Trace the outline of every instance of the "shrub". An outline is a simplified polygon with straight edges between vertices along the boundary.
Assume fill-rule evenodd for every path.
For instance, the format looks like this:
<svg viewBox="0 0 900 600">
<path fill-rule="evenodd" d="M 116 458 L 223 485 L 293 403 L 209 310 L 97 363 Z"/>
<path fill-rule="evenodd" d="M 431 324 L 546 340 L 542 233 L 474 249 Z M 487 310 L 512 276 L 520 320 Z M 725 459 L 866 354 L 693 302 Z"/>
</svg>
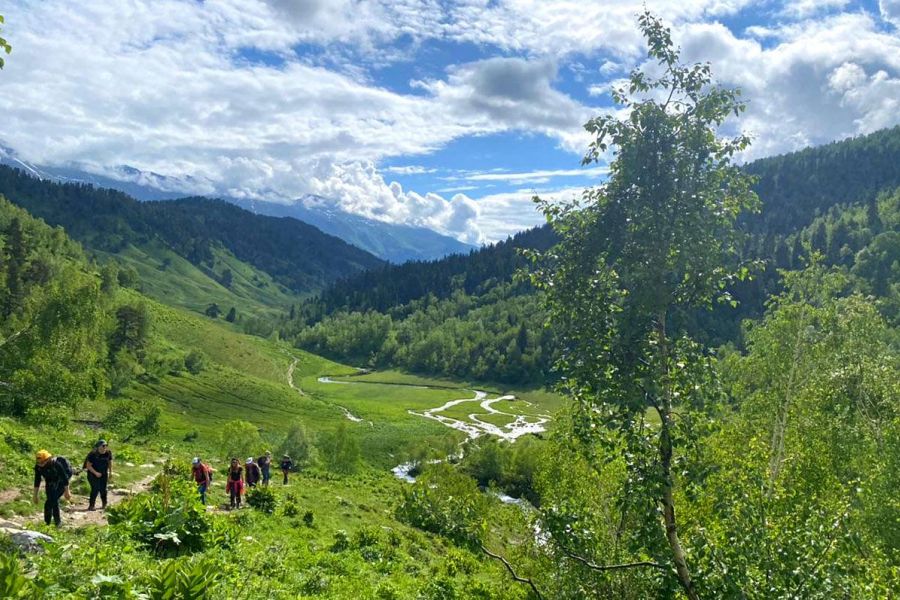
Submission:
<svg viewBox="0 0 900 600">
<path fill-rule="evenodd" d="M 313 437 L 301 422 L 293 422 L 290 426 L 284 440 L 278 449 L 278 454 L 286 454 L 292 457 L 292 459 L 297 467 L 301 467 L 315 462 L 316 456 L 316 450 Z"/>
<path fill-rule="evenodd" d="M 152 576 L 150 582 L 149 597 L 153 600 L 166 600 L 177 599 L 202 600 L 213 597 L 208 590 L 218 578 L 218 573 L 212 564 L 198 561 L 194 562 L 183 560 L 174 560 L 160 567 L 158 571 Z"/>
<path fill-rule="evenodd" d="M 353 538 L 353 545 L 357 548 L 363 548 L 377 545 L 380 540 L 380 531 L 377 527 L 371 526 L 367 526 L 361 528 L 354 533 Z"/>
<path fill-rule="evenodd" d="M 32 587 L 30 580 L 25 575 L 23 569 L 16 555 L 11 553 L 6 555 L 0 554 L 0 598 L 10 598 L 29 597 L 28 593 Z"/>
<path fill-rule="evenodd" d="M 299 515 L 299 508 L 296 495 L 292 493 L 287 493 L 282 504 L 282 514 L 286 517 L 293 517 Z"/>
<path fill-rule="evenodd" d="M 274 493 L 271 488 L 266 487 L 257 486 L 249 489 L 247 496 L 247 503 L 252 507 L 268 514 L 274 514 L 277 502 Z"/>
<path fill-rule="evenodd" d="M 477 545 L 482 537 L 487 500 L 479 490 L 473 479 L 457 471 L 449 465 L 439 464 L 431 468 L 411 486 L 403 491 L 403 499 L 396 512 L 398 519 L 418 528 L 443 535 L 457 543 L 465 545 Z"/>
<path fill-rule="evenodd" d="M 334 434 L 328 449 L 327 458 L 327 466 L 330 471 L 343 474 L 350 474 L 355 473 L 359 465 L 360 457 L 360 450 L 358 441 L 350 432 L 346 424 L 342 422 Z"/>
<path fill-rule="evenodd" d="M 252 455 L 262 444 L 257 427 L 247 421 L 237 420 L 233 420 L 226 423 L 222 428 L 220 435 L 220 445 L 226 457 L 237 457 L 241 458 Z"/>
<path fill-rule="evenodd" d="M 204 355 L 198 351 L 190 351 L 184 358 L 184 366 L 191 374 L 196 375 L 204 370 L 206 365 L 206 360 Z"/>
<path fill-rule="evenodd" d="M 110 525 L 119 525 L 134 539 L 158 554 L 167 556 L 202 550 L 204 546 L 204 536 L 210 528 L 210 518 L 201 504 L 195 488 L 189 481 L 174 478 L 163 473 L 155 481 L 156 492 L 138 495 L 110 508 L 107 513 Z"/>
<path fill-rule="evenodd" d="M 132 431 L 136 435 L 142 437 L 149 437 L 157 435 L 160 430 L 159 420 L 161 415 L 161 410 L 159 406 L 155 404 L 150 404 L 141 410 L 138 415 Z"/>
<path fill-rule="evenodd" d="M 337 530 L 334 535 L 334 540 L 330 550 L 333 552 L 341 552 L 350 548 L 350 538 L 345 530 Z"/>
<path fill-rule="evenodd" d="M 311 528 L 314 524 L 314 515 L 312 511 L 308 510 L 304 514 L 302 518 L 304 525 Z"/>
</svg>

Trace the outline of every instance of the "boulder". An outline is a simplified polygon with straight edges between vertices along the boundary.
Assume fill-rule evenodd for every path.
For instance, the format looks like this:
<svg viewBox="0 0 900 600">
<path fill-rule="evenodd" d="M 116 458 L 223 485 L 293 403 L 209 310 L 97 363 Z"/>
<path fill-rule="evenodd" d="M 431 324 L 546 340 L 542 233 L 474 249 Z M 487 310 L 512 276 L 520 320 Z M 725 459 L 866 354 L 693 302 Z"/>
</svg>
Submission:
<svg viewBox="0 0 900 600">
<path fill-rule="evenodd" d="M 53 543 L 53 538 L 45 534 L 35 531 L 2 527 L 0 532 L 4 533 L 9 536 L 14 545 L 22 551 L 27 552 L 43 552 L 43 543 Z"/>
</svg>

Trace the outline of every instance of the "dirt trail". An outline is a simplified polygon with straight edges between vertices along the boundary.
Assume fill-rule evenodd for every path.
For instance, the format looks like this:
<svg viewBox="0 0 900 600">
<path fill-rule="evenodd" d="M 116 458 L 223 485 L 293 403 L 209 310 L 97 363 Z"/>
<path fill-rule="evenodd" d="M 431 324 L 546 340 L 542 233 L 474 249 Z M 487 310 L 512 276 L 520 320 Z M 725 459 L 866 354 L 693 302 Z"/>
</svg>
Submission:
<svg viewBox="0 0 900 600">
<path fill-rule="evenodd" d="M 289 367 L 287 373 L 287 381 L 289 386 L 300 394 L 305 396 L 303 390 L 294 384 L 293 375 L 296 366 L 299 361 L 299 358 L 294 358 L 293 361 Z"/>
<path fill-rule="evenodd" d="M 107 525 L 107 520 L 105 511 L 98 509 L 94 511 L 87 511 L 89 497 L 73 493 L 71 501 L 61 500 L 63 528 L 77 528 L 95 525 Z M 125 488 L 109 488 L 108 493 L 108 506 L 114 506 L 129 496 L 149 490 L 150 485 L 158 473 L 153 473 L 132 484 Z M 43 505 L 44 499 L 44 492 L 41 488 L 39 503 L 35 505 L 39 510 L 34 514 L 25 516 L 17 515 L 3 521 L 7 523 L 26 529 L 43 522 L 40 509 Z M 8 490 L 1 493 L 11 500 L 20 497 L 20 492 L 16 490 Z"/>
</svg>

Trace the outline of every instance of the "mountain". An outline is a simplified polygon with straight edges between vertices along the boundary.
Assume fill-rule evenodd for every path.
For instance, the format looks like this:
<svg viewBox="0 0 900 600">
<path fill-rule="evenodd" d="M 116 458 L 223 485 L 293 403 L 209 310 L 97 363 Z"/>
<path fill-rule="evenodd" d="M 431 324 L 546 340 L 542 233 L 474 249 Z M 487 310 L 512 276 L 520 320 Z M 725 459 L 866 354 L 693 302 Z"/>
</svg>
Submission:
<svg viewBox="0 0 900 600">
<path fill-rule="evenodd" d="M 225 197 L 227 201 L 256 214 L 278 217 L 290 217 L 303 221 L 385 260 L 397 264 L 411 260 L 430 260 L 453 254 L 470 252 L 474 247 L 427 228 L 388 223 L 343 211 L 334 200 L 314 195 L 306 195 L 289 204 L 276 202 Z M 192 178 L 174 178 L 125 166 L 116 167 L 117 178 L 93 174 L 76 167 L 52 167 L 35 165 L 21 159 L 14 150 L 0 145 L 0 164 L 22 169 L 39 178 L 59 183 L 87 184 L 121 191 L 140 201 L 173 200 L 185 196 L 182 190 L 204 188 L 203 183 Z"/>
<path fill-rule="evenodd" d="M 441 258 L 448 255 L 469 253 L 474 247 L 426 228 L 388 223 L 349 213 L 340 209 L 333 200 L 314 195 L 305 195 L 291 204 L 248 200 L 228 199 L 240 206 L 257 213 L 273 216 L 292 217 L 311 224 L 325 232 L 338 237 L 379 257 L 396 264 L 412 260 L 428 260 Z"/>
<path fill-rule="evenodd" d="M 414 262 L 361 273 L 336 282 L 302 305 L 297 321 L 282 329 L 283 337 L 294 338 L 298 346 L 335 358 L 380 367 L 399 367 L 423 373 L 501 381 L 537 381 L 545 377 L 557 349 L 543 324 L 546 318 L 531 287 L 514 279 L 514 273 L 526 265 L 521 249 L 545 250 L 555 244 L 556 234 L 545 226 L 471 253 L 428 262 Z M 761 213 L 743 216 L 741 224 L 746 233 L 742 259 L 765 259 L 765 266 L 748 281 L 736 282 L 729 290 L 739 306 L 717 305 L 710 311 L 677 316 L 678 326 L 689 330 L 712 346 L 742 341 L 741 321 L 762 316 L 766 300 L 783 289 L 779 269 L 802 269 L 808 264 L 810 251 L 822 253 L 826 264 L 844 267 L 857 280 L 856 285 L 876 296 L 883 315 L 891 320 L 900 319 L 900 286 L 896 284 L 900 254 L 900 127 L 747 164 L 744 169 L 758 178 L 754 186 L 762 201 Z M 362 353 L 358 339 L 367 341 Z"/>
<path fill-rule="evenodd" d="M 140 202 L 119 191 L 94 187 L 84 183 L 57 183 L 39 179 L 22 170 L 0 165 L 0 194 L 52 225 L 58 225 L 96 255 L 115 255 L 120 262 L 142 262 L 146 272 L 172 273 L 190 265 L 195 269 L 189 275 L 200 289 L 218 286 L 247 299 L 282 308 L 296 300 L 296 294 L 307 294 L 359 271 L 383 266 L 384 261 L 310 225 L 290 218 L 278 218 L 253 214 L 225 201 L 202 198 Z M 172 301 L 171 281 L 157 273 L 157 277 L 144 279 L 148 294 L 166 301 Z M 187 296 L 181 304 L 197 308 L 198 300 Z"/>
</svg>

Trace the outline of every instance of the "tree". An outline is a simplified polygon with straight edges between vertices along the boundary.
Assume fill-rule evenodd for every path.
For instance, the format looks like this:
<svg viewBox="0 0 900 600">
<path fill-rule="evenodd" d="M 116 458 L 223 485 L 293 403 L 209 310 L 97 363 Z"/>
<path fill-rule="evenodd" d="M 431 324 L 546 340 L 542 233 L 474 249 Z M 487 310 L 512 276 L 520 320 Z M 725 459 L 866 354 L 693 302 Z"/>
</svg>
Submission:
<svg viewBox="0 0 900 600">
<path fill-rule="evenodd" d="M 216 319 L 220 316 L 221 310 L 217 303 L 212 303 L 204 310 L 205 315 L 211 318 Z"/>
<path fill-rule="evenodd" d="M 330 443 L 326 457 L 326 461 L 328 469 L 334 472 L 345 474 L 351 474 L 355 472 L 359 466 L 360 456 L 360 450 L 358 442 L 355 436 L 350 433 L 346 423 L 342 422 L 334 433 Z"/>
<path fill-rule="evenodd" d="M 223 424 L 220 434 L 220 445 L 227 458 L 239 458 L 243 464 L 244 458 L 249 456 L 258 450 L 261 445 L 261 441 L 258 429 L 255 425 L 243 420 L 233 420 Z"/>
<path fill-rule="evenodd" d="M 109 343 L 110 353 L 114 354 L 122 349 L 130 351 L 140 358 L 148 339 L 151 325 L 149 312 L 144 304 L 124 305 L 117 308 L 115 312 L 116 326 Z"/>
<path fill-rule="evenodd" d="M 732 164 L 731 157 L 750 143 L 746 135 L 722 140 L 715 132 L 726 119 L 745 110 L 738 91 L 713 85 L 709 64 L 682 65 L 668 29 L 647 11 L 639 17 L 639 25 L 648 42 L 650 58 L 658 62 L 662 73 L 658 78 L 638 69 L 631 74 L 627 89 L 614 91 L 613 98 L 629 115 L 622 119 L 611 113 L 593 119 L 585 126 L 594 138 L 583 163 L 597 162 L 613 151 L 608 182 L 584 193 L 581 200 L 562 205 L 538 200 L 546 216 L 563 240 L 547 254 L 532 280 L 547 293 L 548 310 L 564 345 L 558 367 L 565 378 L 562 387 L 577 403 L 574 433 L 599 469 L 605 452 L 622 451 L 630 477 L 621 499 L 628 508 L 662 516 L 660 521 L 648 518 L 636 538 L 635 554 L 654 556 L 654 561 L 634 560 L 634 567 L 655 567 L 666 573 L 670 563 L 687 598 L 696 600 L 698 593 L 680 537 L 675 503 L 676 479 L 692 472 L 691 449 L 715 402 L 717 389 L 710 358 L 700 345 L 675 327 L 679 317 L 718 300 L 731 301 L 724 288 L 739 276 L 725 265 L 736 258 L 735 220 L 742 211 L 758 205 L 748 177 Z"/>
<path fill-rule="evenodd" d="M 233 307 L 231 307 L 227 314 L 225 318 L 226 321 L 230 323 L 234 323 L 236 319 L 236 309 Z"/>
<path fill-rule="evenodd" d="M 220 278 L 220 283 L 225 287 L 230 289 L 232 285 L 233 281 L 233 274 L 230 269 L 226 268 L 223 272 Z"/>
<path fill-rule="evenodd" d="M 13 217 L 7 232 L 6 249 L 6 299 L 4 309 L 4 316 L 8 317 L 21 307 L 25 296 L 23 276 L 27 260 L 27 249 L 22 226 L 20 219 Z"/>
<path fill-rule="evenodd" d="M 316 458 L 316 451 L 312 437 L 303 424 L 299 422 L 293 422 L 289 428 L 285 438 L 279 447 L 277 452 L 280 454 L 286 454 L 290 456 L 296 466 L 302 467 L 314 462 Z"/>
</svg>

